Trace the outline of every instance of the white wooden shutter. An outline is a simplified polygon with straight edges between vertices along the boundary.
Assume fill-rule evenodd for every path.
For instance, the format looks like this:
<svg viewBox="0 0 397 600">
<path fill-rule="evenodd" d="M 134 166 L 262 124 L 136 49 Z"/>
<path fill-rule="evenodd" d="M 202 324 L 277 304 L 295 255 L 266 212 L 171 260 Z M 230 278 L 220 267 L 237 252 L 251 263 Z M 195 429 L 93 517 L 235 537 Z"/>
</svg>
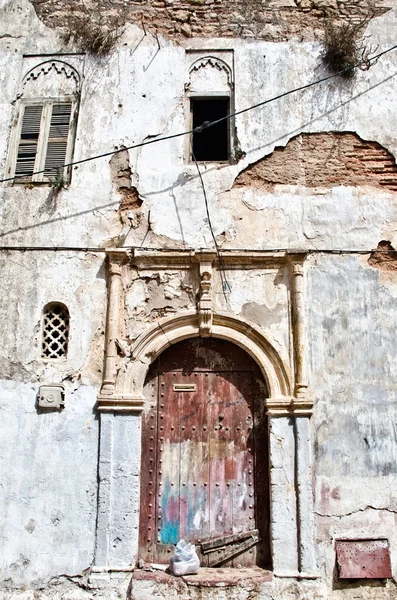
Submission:
<svg viewBox="0 0 397 600">
<path fill-rule="evenodd" d="M 21 131 L 17 155 L 15 171 L 15 175 L 22 176 L 24 180 L 32 180 L 32 174 L 35 170 L 35 166 L 42 119 L 43 105 L 26 105 L 24 108 Z"/>
<path fill-rule="evenodd" d="M 69 134 L 71 122 L 72 106 L 72 102 L 64 102 L 66 103 L 53 104 L 47 145 L 45 155 L 44 178 L 49 179 L 54 179 L 57 174 L 57 170 L 63 174 L 64 170 L 63 166 L 66 161 Z"/>
</svg>

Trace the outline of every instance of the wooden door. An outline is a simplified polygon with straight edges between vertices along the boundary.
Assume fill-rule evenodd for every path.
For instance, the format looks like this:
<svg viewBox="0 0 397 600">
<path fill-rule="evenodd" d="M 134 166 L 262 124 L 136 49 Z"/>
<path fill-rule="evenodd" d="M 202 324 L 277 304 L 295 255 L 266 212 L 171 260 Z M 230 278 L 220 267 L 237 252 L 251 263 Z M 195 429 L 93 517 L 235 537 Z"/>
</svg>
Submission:
<svg viewBox="0 0 397 600">
<path fill-rule="evenodd" d="M 141 483 L 140 557 L 147 561 L 164 563 L 168 562 L 174 546 L 181 538 L 194 543 L 200 548 L 212 540 L 224 540 L 226 547 L 223 551 L 213 548 L 201 553 L 202 564 L 221 564 L 225 566 L 261 564 L 269 567 L 268 525 L 267 432 L 263 408 L 264 385 L 256 364 L 239 349 L 226 342 L 211 340 L 191 340 L 177 345 L 155 365 L 150 375 L 146 389 L 151 401 L 150 410 L 145 413 L 143 425 L 143 450 Z M 181 363 L 179 370 L 175 369 L 178 355 Z M 248 535 L 256 531 L 257 537 Z"/>
</svg>

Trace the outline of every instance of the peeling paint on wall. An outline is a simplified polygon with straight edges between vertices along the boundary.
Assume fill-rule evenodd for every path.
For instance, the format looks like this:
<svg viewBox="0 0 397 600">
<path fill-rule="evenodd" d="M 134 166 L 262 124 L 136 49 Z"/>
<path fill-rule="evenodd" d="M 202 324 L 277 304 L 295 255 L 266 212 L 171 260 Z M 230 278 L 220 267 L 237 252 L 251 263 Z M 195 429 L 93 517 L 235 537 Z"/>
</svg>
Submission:
<svg viewBox="0 0 397 600">
<path fill-rule="evenodd" d="M 235 116 L 242 152 L 237 163 L 200 164 L 212 224 L 222 252 L 236 248 L 252 258 L 226 269 L 227 289 L 215 267 L 211 287 L 214 314 L 225 311 L 252 332 L 260 331 L 294 371 L 288 269 L 267 269 L 254 265 L 256 250 L 310 250 L 304 301 L 307 314 L 310 392 L 315 403 L 312 427 L 315 453 L 316 547 L 319 581 L 276 577 L 258 590 L 246 586 L 211 589 L 188 587 L 189 600 L 219 596 L 241 600 L 352 599 L 389 600 L 397 595 L 394 582 L 371 587 L 340 587 L 333 577 L 335 536 L 384 535 L 389 538 L 394 573 L 397 567 L 396 504 L 396 296 L 394 248 L 397 242 L 397 156 L 396 53 L 389 53 L 349 85 L 334 82 L 267 104 L 265 108 Z M 1 424 L 0 447 L 1 492 L 4 496 L 1 530 L 3 588 L 6 600 L 81 600 L 126 598 L 130 575 L 109 578 L 108 589 L 91 589 L 86 572 L 93 562 L 96 516 L 110 513 L 105 533 L 111 558 L 131 567 L 138 528 L 140 453 L 139 414 L 103 412 L 101 445 L 108 444 L 115 469 L 98 473 L 98 394 L 102 380 L 107 292 L 105 246 L 152 248 L 161 255 L 165 249 L 214 249 L 203 192 L 196 166 L 188 161 L 188 138 L 184 136 L 75 166 L 70 185 L 55 196 L 47 185 L 1 185 L 0 242 L 9 249 L 0 258 L 3 299 L 0 305 Z M 320 33 L 324 9 L 333 10 L 338 22 L 357 21 L 369 6 L 366 1 L 274 0 L 267 2 L 147 2 L 142 30 L 142 3 L 133 1 L 127 7 L 134 25 L 128 26 L 116 50 L 102 59 L 74 56 L 84 72 L 74 158 L 78 160 L 189 129 L 189 108 L 185 85 L 188 80 L 189 53 L 234 51 L 234 107 L 238 110 L 322 76 Z M 188 269 L 175 263 L 138 269 L 127 260 L 121 268 L 120 333 L 117 361 L 120 372 L 131 364 L 130 346 L 163 317 L 197 311 L 199 283 L 196 263 Z M 4 168 L 25 65 L 67 50 L 57 30 L 44 26 L 27 0 L 12 0 L 1 9 L 0 29 L 0 161 Z M 297 567 L 298 541 L 295 528 L 297 512 L 295 478 L 297 470 L 292 418 L 274 418 L 272 425 L 272 543 L 289 575 Z M 41 309 L 50 301 L 64 302 L 71 314 L 70 350 L 66 360 L 53 362 L 40 359 Z M 382 50 L 395 43 L 397 13 L 395 0 L 376 2 L 378 16 L 370 21 L 366 34 Z M 38 413 L 34 404 L 40 384 L 64 384 L 67 400 L 62 413 Z M 34 4 L 42 19 L 58 28 L 71 5 L 50 0 Z M 134 594 L 135 600 L 151 597 L 177 598 L 180 587 L 144 582 Z M 96 502 L 99 478 L 119 502 L 120 513 Z M 283 531 L 296 537 L 289 545 L 283 541 Z M 343 249 L 346 254 L 321 253 Z"/>
</svg>

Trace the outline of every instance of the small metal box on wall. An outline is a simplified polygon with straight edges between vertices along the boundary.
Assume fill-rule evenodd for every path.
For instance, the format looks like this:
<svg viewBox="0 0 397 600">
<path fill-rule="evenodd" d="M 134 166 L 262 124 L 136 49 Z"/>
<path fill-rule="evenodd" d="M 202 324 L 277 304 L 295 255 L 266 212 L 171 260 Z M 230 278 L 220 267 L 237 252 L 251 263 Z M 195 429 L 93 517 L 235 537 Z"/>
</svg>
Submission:
<svg viewBox="0 0 397 600">
<path fill-rule="evenodd" d="M 382 579 L 392 577 L 388 539 L 341 539 L 335 541 L 336 557 L 338 569 L 339 579 Z"/>
<path fill-rule="evenodd" d="M 38 394 L 37 405 L 39 408 L 54 409 L 58 409 L 63 408 L 65 403 L 64 399 L 65 395 L 65 390 L 63 386 L 54 384 L 55 385 L 50 385 L 40 386 Z"/>
</svg>

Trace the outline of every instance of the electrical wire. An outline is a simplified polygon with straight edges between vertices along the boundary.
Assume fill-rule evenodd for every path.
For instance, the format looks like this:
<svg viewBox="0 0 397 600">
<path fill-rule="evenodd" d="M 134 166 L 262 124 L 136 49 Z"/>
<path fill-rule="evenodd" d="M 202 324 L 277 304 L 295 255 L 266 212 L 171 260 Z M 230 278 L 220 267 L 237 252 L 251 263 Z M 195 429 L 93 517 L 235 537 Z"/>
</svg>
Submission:
<svg viewBox="0 0 397 600">
<path fill-rule="evenodd" d="M 288 255 L 296 255 L 303 254 L 310 255 L 323 254 L 346 255 L 366 255 L 374 253 L 379 254 L 397 254 L 397 249 L 390 248 L 386 249 L 377 248 L 367 249 L 339 249 L 321 248 L 311 249 L 303 248 L 299 249 L 281 248 L 255 249 L 243 248 L 227 248 L 222 250 L 223 257 L 233 253 L 244 253 L 253 255 L 263 253 L 271 255 L 271 254 L 284 253 Z M 108 248 L 102 247 L 42 246 L 0 246 L 0 251 L 6 252 L 15 251 L 23 252 L 32 251 L 50 251 L 106 253 Z M 187 248 L 165 248 L 151 247 L 129 246 L 124 246 L 117 249 L 124 251 L 138 250 L 140 252 L 155 252 L 158 254 L 170 252 L 181 253 L 193 253 L 203 251 L 208 251 L 208 248 L 195 248 L 191 247 Z"/>
<path fill-rule="evenodd" d="M 342 75 L 345 71 L 349 71 L 353 68 L 358 68 L 364 65 L 366 66 L 366 70 L 370 67 L 372 63 L 376 63 L 381 56 L 393 50 L 397 49 L 397 44 L 393 46 L 351 67 L 345 68 L 338 72 L 315 81 L 293 89 L 278 95 L 272 98 L 240 110 L 212 122 L 207 122 L 195 129 L 201 130 L 213 126 L 223 121 L 260 107 L 296 92 L 304 90 L 329 80 Z"/>
<path fill-rule="evenodd" d="M 209 226 L 214 243 L 218 259 L 220 276 L 221 276 L 222 290 L 226 299 L 227 299 L 226 294 L 227 289 L 230 293 L 231 290 L 226 274 L 221 254 L 216 238 L 213 228 L 210 215 L 208 202 L 205 185 L 200 168 L 195 156 L 193 149 L 193 140 L 191 146 L 191 151 L 192 157 L 197 169 L 203 192 L 207 216 Z"/>
<path fill-rule="evenodd" d="M 128 150 L 136 149 L 150 144 L 157 143 L 200 132 L 221 122 L 263 106 L 292 94 L 309 88 L 337 77 L 345 72 L 348 69 L 344 69 L 336 73 L 319 79 L 313 82 L 289 90 L 271 98 L 260 102 L 225 116 L 212 122 L 206 121 L 201 125 L 189 130 L 170 135 L 147 140 L 140 143 L 121 148 L 97 155 L 45 169 L 33 172 L 28 175 L 29 177 L 51 171 L 55 171 L 114 155 L 121 152 Z M 373 56 L 367 60 L 356 64 L 354 67 L 359 67 L 363 65 L 369 66 L 374 63 L 382 56 L 396 49 L 397 44 Z M 6 178 L 0 179 L 0 183 L 3 183 L 27 177 L 26 173 Z"/>
</svg>

